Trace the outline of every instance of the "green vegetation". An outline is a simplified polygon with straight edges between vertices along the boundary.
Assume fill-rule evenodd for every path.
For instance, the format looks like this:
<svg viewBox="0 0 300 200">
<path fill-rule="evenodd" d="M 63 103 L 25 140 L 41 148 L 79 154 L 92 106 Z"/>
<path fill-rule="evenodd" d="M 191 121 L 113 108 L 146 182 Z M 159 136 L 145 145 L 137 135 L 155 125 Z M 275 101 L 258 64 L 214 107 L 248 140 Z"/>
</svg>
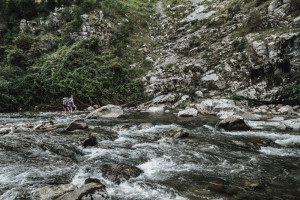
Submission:
<svg viewBox="0 0 300 200">
<path fill-rule="evenodd" d="M 15 110 L 19 108 L 30 109 L 36 105 L 45 104 L 61 107 L 61 97 L 74 95 L 79 106 L 84 106 L 92 104 L 105 104 L 110 103 L 135 105 L 146 98 L 143 93 L 143 85 L 138 78 L 151 67 L 151 63 L 145 61 L 145 55 L 137 50 L 146 44 L 151 48 L 152 43 L 149 37 L 147 23 L 151 6 L 148 0 L 87 0 L 65 1 L 43 1 L 39 4 L 31 4 L 29 0 L 1 0 L 0 17 L 5 18 L 9 25 L 0 42 L 0 111 Z M 81 14 L 90 14 L 93 10 L 97 11 L 102 10 L 106 19 L 113 24 L 109 31 L 111 35 L 108 43 L 100 42 L 96 36 L 83 40 L 75 41 L 70 37 L 70 33 L 78 31 L 82 24 Z M 29 31 L 18 33 L 18 27 L 21 19 L 31 20 L 46 16 L 55 6 L 65 5 L 59 16 L 63 22 L 60 27 L 52 25 L 37 27 L 42 29 L 43 33 L 39 35 L 34 35 Z M 143 66 L 131 69 L 130 65 L 134 63 Z M 14 11 L 28 9 L 23 13 Z M 61 31 L 57 32 L 58 27 Z"/>
<path fill-rule="evenodd" d="M 298 0 L 291 0 L 290 4 L 289 11 L 290 12 L 295 16 L 296 16 L 300 15 L 300 1 Z"/>
<path fill-rule="evenodd" d="M 298 80 L 298 83 L 294 83 L 294 84 L 288 87 L 287 88 L 287 101 L 293 104 L 298 105 L 300 104 L 300 84 Z"/>
</svg>

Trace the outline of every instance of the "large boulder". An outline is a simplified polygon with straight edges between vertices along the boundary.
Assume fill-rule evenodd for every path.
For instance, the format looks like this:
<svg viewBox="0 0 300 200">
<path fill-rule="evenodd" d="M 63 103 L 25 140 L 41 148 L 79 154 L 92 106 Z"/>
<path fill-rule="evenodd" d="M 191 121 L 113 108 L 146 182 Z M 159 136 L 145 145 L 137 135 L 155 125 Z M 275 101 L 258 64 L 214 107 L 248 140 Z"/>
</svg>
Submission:
<svg viewBox="0 0 300 200">
<path fill-rule="evenodd" d="M 81 187 L 71 192 L 65 194 L 56 199 L 57 200 L 109 200 L 110 198 L 106 190 L 106 187 L 103 185 L 98 183 L 92 182 L 91 183 L 85 184 Z"/>
<path fill-rule="evenodd" d="M 127 180 L 128 180 L 133 177 L 134 178 L 139 176 L 139 175 L 144 172 L 140 169 L 136 167 L 123 164 L 115 164 L 111 165 L 106 165 L 104 168 L 104 177 L 108 179 L 116 184 L 120 184 L 122 181 Z"/>
<path fill-rule="evenodd" d="M 33 192 L 32 199 L 35 200 L 51 200 L 59 197 L 65 194 L 66 193 L 70 192 L 75 190 L 75 186 L 71 184 L 61 184 L 63 185 L 51 186 L 47 186 L 40 188 L 39 188 L 34 191 Z"/>
<path fill-rule="evenodd" d="M 143 124 L 139 124 L 138 127 L 139 130 L 146 129 L 150 128 L 154 126 L 152 123 L 141 123 Z"/>
<path fill-rule="evenodd" d="M 164 112 L 165 109 L 164 106 L 160 106 L 158 107 L 149 107 L 147 111 L 147 112 L 156 113 L 160 113 Z"/>
<path fill-rule="evenodd" d="M 292 107 L 288 105 L 284 106 L 283 106 L 279 109 L 278 110 L 279 113 L 284 114 L 288 114 L 289 115 L 294 113 L 294 111 Z"/>
<path fill-rule="evenodd" d="M 294 131 L 298 131 L 299 133 L 300 129 L 300 118 L 296 118 L 298 119 L 292 119 L 283 121 L 284 125 L 288 128 L 286 129 L 292 129 Z"/>
<path fill-rule="evenodd" d="M 175 95 L 170 93 L 171 94 L 156 96 L 158 97 L 154 98 L 152 102 L 154 103 L 152 104 L 161 104 L 168 103 L 172 103 L 174 102 L 176 98 Z"/>
<path fill-rule="evenodd" d="M 69 124 L 67 128 L 66 129 L 67 131 L 80 130 L 87 129 L 88 127 L 89 126 L 85 123 L 84 119 L 78 119 Z"/>
<path fill-rule="evenodd" d="M 216 114 L 222 110 L 225 111 L 230 111 L 236 108 L 235 104 L 233 100 L 223 99 L 208 99 L 203 101 L 199 104 L 196 104 L 196 107 L 199 112 L 203 114 Z"/>
<path fill-rule="evenodd" d="M 224 99 L 208 99 L 203 101 L 199 104 L 196 104 L 196 107 L 199 113 L 204 114 L 209 114 L 213 115 L 217 114 L 220 118 L 220 119 L 224 119 L 228 117 L 233 115 L 237 115 L 240 116 L 246 120 L 260 120 L 260 115 L 250 113 L 239 107 L 234 104 L 236 103 L 232 100 Z"/>
<path fill-rule="evenodd" d="M 223 120 L 219 123 L 219 127 L 229 131 L 235 131 L 246 130 L 250 130 L 250 127 L 245 123 L 244 119 L 240 116 L 233 115 Z"/>
<path fill-rule="evenodd" d="M 124 113 L 121 107 L 119 106 L 109 104 L 109 105 L 104 106 L 98 109 L 97 109 L 86 116 L 87 119 L 94 119 L 103 117 L 104 118 L 115 118 L 120 117 Z"/>
<path fill-rule="evenodd" d="M 199 112 L 195 109 L 193 108 L 189 108 L 190 107 L 186 108 L 187 109 L 181 111 L 178 113 L 178 117 L 196 117 L 198 113 Z"/>
</svg>

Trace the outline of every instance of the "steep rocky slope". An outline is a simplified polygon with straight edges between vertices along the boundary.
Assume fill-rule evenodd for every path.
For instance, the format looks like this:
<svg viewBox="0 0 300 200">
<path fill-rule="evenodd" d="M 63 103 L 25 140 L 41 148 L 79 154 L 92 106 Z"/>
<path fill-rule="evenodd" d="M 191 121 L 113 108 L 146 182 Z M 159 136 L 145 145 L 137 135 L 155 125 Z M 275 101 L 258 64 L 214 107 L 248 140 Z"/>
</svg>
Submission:
<svg viewBox="0 0 300 200">
<path fill-rule="evenodd" d="M 286 95 L 289 88 L 299 85 L 300 74 L 300 28 L 299 3 L 292 0 L 257 1 L 245 0 L 234 0 L 230 1 L 216 0 L 195 0 L 185 1 L 159 1 L 156 6 L 157 15 L 151 16 L 159 22 L 150 27 L 152 36 L 157 43 L 155 50 L 149 54 L 153 61 L 153 68 L 143 79 L 148 94 L 170 92 L 188 94 L 192 96 L 203 93 L 204 97 L 208 97 L 258 100 L 264 102 L 274 102 L 288 99 L 290 94 Z"/>
</svg>

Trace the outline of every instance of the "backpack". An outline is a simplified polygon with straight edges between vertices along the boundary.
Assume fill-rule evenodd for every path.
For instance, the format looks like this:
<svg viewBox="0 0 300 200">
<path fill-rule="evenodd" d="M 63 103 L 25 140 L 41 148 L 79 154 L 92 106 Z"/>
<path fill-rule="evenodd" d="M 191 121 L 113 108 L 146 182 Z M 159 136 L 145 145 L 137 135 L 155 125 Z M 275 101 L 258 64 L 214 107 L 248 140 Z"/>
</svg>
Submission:
<svg viewBox="0 0 300 200">
<path fill-rule="evenodd" d="M 63 105 L 66 106 L 67 104 L 68 100 L 65 96 L 63 99 Z"/>
</svg>

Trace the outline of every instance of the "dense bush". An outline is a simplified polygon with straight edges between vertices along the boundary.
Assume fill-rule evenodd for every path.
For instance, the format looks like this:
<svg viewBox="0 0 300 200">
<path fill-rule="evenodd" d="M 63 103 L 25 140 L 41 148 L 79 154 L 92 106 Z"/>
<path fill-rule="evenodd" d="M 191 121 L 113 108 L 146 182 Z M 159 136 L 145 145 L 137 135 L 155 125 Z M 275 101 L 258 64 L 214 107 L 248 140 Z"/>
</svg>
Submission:
<svg viewBox="0 0 300 200">
<path fill-rule="evenodd" d="M 228 13 L 233 15 L 240 11 L 241 10 L 242 2 L 240 1 L 237 1 L 233 2 L 233 3 L 229 5 L 228 9 Z"/>
<path fill-rule="evenodd" d="M 50 34 L 46 34 L 36 39 L 36 40 L 31 47 L 30 52 L 29 50 L 30 55 L 34 57 L 38 57 L 45 53 L 49 52 L 55 48 L 57 47 L 57 43 L 58 43 L 57 39 L 54 35 Z"/>
<path fill-rule="evenodd" d="M 112 54 L 108 55 L 99 55 L 99 49 L 98 42 L 96 38 L 75 43 L 71 46 L 63 46 L 57 51 L 45 56 L 38 62 L 27 69 L 27 74 L 24 78 L 25 85 L 24 91 L 21 92 L 20 96 L 27 96 L 28 98 L 22 102 L 22 105 L 28 105 L 40 103 L 47 101 L 54 103 L 60 102 L 61 97 L 72 94 L 82 102 L 91 103 L 102 103 L 113 102 L 115 103 L 136 102 L 142 99 L 143 86 L 139 81 L 135 81 L 129 68 L 127 68 L 127 63 L 119 58 Z"/>
<path fill-rule="evenodd" d="M 299 82 L 292 85 L 287 88 L 287 98 L 288 102 L 293 104 L 298 105 L 300 104 L 300 83 Z"/>
<path fill-rule="evenodd" d="M 300 13 L 300 1 L 298 0 L 291 0 L 290 2 L 289 11 L 295 15 L 296 16 L 298 16 Z"/>
<path fill-rule="evenodd" d="M 259 11 L 257 10 L 251 12 L 249 17 L 247 21 L 243 24 L 243 27 L 247 29 L 249 33 L 250 32 L 253 32 L 258 31 L 264 28 L 262 26 L 263 22 L 262 17 Z"/>
<path fill-rule="evenodd" d="M 7 55 L 7 60 L 10 65 L 16 66 L 20 67 L 24 69 L 28 66 L 28 58 L 26 54 L 23 50 L 16 48 L 11 49 L 13 50 L 8 50 Z"/>
<path fill-rule="evenodd" d="M 258 6 L 265 2 L 265 0 L 255 0 L 255 6 Z"/>
<path fill-rule="evenodd" d="M 23 33 L 20 33 L 14 40 L 14 44 L 20 49 L 21 49 L 25 51 L 30 49 L 32 44 L 33 44 L 34 41 L 31 35 Z"/>
</svg>

